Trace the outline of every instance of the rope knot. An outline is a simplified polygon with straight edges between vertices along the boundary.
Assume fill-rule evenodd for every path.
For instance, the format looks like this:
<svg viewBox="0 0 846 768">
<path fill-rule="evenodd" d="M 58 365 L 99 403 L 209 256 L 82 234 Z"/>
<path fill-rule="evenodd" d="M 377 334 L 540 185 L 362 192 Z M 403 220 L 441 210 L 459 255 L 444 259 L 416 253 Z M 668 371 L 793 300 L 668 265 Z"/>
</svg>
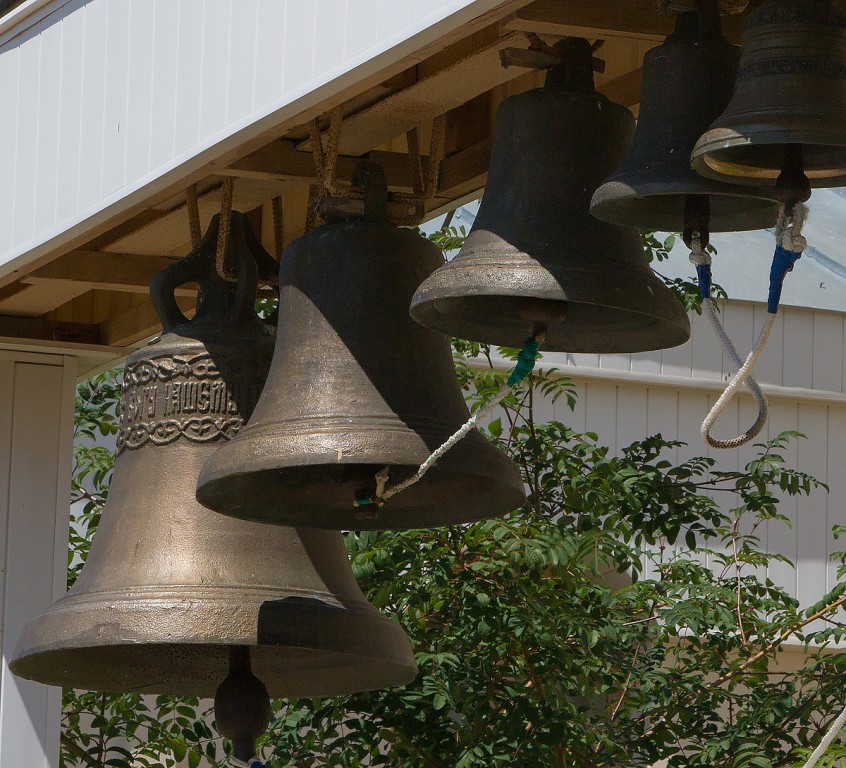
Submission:
<svg viewBox="0 0 846 768">
<path fill-rule="evenodd" d="M 775 230 L 777 244 L 788 251 L 800 254 L 807 246 L 807 240 L 802 234 L 802 229 L 808 217 L 809 209 L 805 204 L 798 202 L 788 210 L 783 206 L 780 211 Z"/>
<path fill-rule="evenodd" d="M 700 288 L 700 294 L 705 301 L 710 298 L 712 283 L 712 256 L 703 249 L 698 233 L 694 233 L 690 246 L 691 250 L 689 257 L 691 263 L 695 266 Z"/>
<path fill-rule="evenodd" d="M 390 474 L 390 468 L 386 466 L 375 475 L 376 486 L 373 492 L 364 491 L 354 499 L 353 505 L 355 509 L 355 514 L 356 518 L 364 520 L 370 520 L 377 519 L 379 515 L 378 509 L 384 506 L 387 500 L 385 496 L 385 491 Z"/>
<path fill-rule="evenodd" d="M 539 348 L 545 336 L 542 332 L 535 336 L 527 338 L 522 349 L 518 354 L 517 363 L 507 381 L 506 386 L 510 388 L 523 381 L 533 370 L 538 356 Z"/>
</svg>

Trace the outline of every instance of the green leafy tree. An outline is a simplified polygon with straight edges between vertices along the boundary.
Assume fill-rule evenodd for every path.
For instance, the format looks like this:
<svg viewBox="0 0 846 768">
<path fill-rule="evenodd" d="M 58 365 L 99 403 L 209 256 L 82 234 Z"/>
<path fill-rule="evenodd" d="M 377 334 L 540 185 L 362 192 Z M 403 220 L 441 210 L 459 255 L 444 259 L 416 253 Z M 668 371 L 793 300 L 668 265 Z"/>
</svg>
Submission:
<svg viewBox="0 0 846 768">
<path fill-rule="evenodd" d="M 784 465 L 785 447 L 799 436 L 791 432 L 758 446 L 758 455 L 740 471 L 722 471 L 706 457 L 675 464 L 666 457 L 679 443 L 648 436 L 614 455 L 593 433 L 578 433 L 563 421 L 537 422 L 535 404 L 542 398 L 573 406 L 576 394 L 570 382 L 553 369 L 541 369 L 505 401 L 501 417 L 484 427 L 489 437 L 518 463 L 530 494 L 526 506 L 505 519 L 432 531 L 347 533 L 346 542 L 356 575 L 371 602 L 402 623 L 415 645 L 420 675 L 406 688 L 315 700 L 280 701 L 261 752 L 274 768 L 372 767 L 457 768 L 508 766 L 646 766 L 663 757 L 674 766 L 789 766 L 797 764 L 846 701 L 841 657 L 811 650 L 798 672 L 778 669 L 779 650 L 793 639 L 822 647 L 840 639 L 846 629 L 838 617 L 846 592 L 840 586 L 804 610 L 782 589 L 760 575 L 766 564 L 781 557 L 766 553 L 759 538 L 764 525 L 789 523 L 779 511 L 778 497 L 825 492 L 814 479 Z M 226 763 L 225 748 L 210 730 L 211 716 L 197 700 L 66 691 L 62 744 L 64 765 L 110 766 Z M 114 433 L 118 384 L 106 374 L 79 388 L 74 496 L 77 506 L 69 564 L 71 582 L 83 561 L 107 491 L 112 454 L 94 444 L 95 437 Z M 456 370 L 471 407 L 476 409 L 503 385 L 504 374 L 493 366 L 489 347 L 456 341 Z M 668 281 L 692 309 L 698 308 L 696 286 Z M 645 235 L 644 245 L 657 262 L 673 245 Z M 462 231 L 437 234 L 443 248 L 460 246 Z M 846 751 L 835 744 L 823 764 L 836 765 Z"/>
</svg>

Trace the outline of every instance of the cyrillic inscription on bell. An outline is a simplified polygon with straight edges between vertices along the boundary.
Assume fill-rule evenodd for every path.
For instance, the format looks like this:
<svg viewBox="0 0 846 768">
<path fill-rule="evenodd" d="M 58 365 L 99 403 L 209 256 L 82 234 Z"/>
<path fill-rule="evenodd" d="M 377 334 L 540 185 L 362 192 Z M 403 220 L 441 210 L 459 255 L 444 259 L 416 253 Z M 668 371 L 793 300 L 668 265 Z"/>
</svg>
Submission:
<svg viewBox="0 0 846 768">
<path fill-rule="evenodd" d="M 232 438 L 244 424 L 239 403 L 254 407 L 259 397 L 263 372 L 256 366 L 246 366 L 241 362 L 241 372 L 230 371 L 227 379 L 223 378 L 211 354 L 205 351 L 196 354 L 148 358 L 128 363 L 124 372 L 124 403 L 117 443 L 118 455 L 128 448 L 137 448 L 149 442 L 158 445 L 165 445 L 182 437 L 201 442 Z"/>
<path fill-rule="evenodd" d="M 372 204 L 385 203 L 386 187 L 380 167 L 368 163 L 358 168 L 368 192 L 365 218 L 320 226 L 294 242 L 282 255 L 280 270 L 280 331 L 266 388 L 246 428 L 210 458 L 199 479 L 198 499 L 211 508 L 229 515 L 269 522 L 344 529 L 424 527 L 470 521 L 505 514 L 520 506 L 525 499 L 521 477 L 515 465 L 475 429 L 464 438 L 417 484 L 394 497 L 382 507 L 356 511 L 354 500 L 375 491 L 376 474 L 388 470 L 391 484 L 407 478 L 470 417 L 456 377 L 448 338 L 418 325 L 408 317 L 408 304 L 417 285 L 444 261 L 438 248 L 414 231 L 389 225 L 372 210 Z"/>
<path fill-rule="evenodd" d="M 593 86 L 593 52 L 587 40 L 568 39 L 563 61 L 548 72 L 545 86 L 504 100 L 497 112 L 488 182 L 476 220 L 458 256 L 424 280 L 411 301 L 411 317 L 427 327 L 462 338 L 517 348 L 538 330 L 547 330 L 543 349 L 573 352 L 631 352 L 675 346 L 687 340 L 690 332 L 687 316 L 677 299 L 649 268 L 636 230 L 602 223 L 589 214 L 590 200 L 595 189 L 622 161 L 633 137 L 634 119 L 630 111 L 599 94 Z"/>
<path fill-rule="evenodd" d="M 274 337 L 253 312 L 256 290 L 256 265 L 243 237 L 244 220 L 234 213 L 229 255 L 240 267 L 239 283 L 229 283 L 215 274 L 216 221 L 199 249 L 154 280 L 154 301 L 167 331 L 156 341 L 132 354 L 127 362 L 122 402 L 123 420 L 109 497 L 84 567 L 72 590 L 26 626 L 10 666 L 14 674 L 49 684 L 92 690 L 152 692 L 206 697 L 218 693 L 222 727 L 241 759 L 251 758 L 254 738 L 267 724 L 259 715 L 269 706 L 267 696 L 330 695 L 404 684 L 417 673 L 411 648 L 402 628 L 369 605 L 355 582 L 340 532 L 303 530 L 239 520 L 209 511 L 195 500 L 196 479 L 207 458 L 236 434 L 254 406 L 270 364 Z M 189 322 L 177 308 L 172 289 L 184 281 L 200 283 L 197 315 Z"/>
</svg>

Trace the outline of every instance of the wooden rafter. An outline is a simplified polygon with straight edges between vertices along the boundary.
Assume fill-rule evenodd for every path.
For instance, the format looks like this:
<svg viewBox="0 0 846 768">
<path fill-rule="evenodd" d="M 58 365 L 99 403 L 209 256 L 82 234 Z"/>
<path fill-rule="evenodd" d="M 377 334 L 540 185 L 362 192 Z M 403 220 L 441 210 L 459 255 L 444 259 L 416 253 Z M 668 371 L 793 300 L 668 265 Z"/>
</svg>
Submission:
<svg viewBox="0 0 846 768">
<path fill-rule="evenodd" d="M 64 285 L 76 286 L 80 294 L 94 289 L 148 294 L 151 280 L 163 268 L 174 263 L 175 258 L 162 256 L 115 253 L 79 250 L 70 253 L 33 272 L 22 279 L 22 283 L 32 285 L 48 284 L 56 289 Z M 191 295 L 197 292 L 188 288 L 178 289 L 179 295 Z"/>
<path fill-rule="evenodd" d="M 529 5 L 517 11 L 504 25 L 505 29 L 560 36 L 574 36 L 604 39 L 618 37 L 660 42 L 674 30 L 675 15 L 661 15 L 656 12 L 653 0 L 618 0 L 614 2 L 590 0 L 536 0 Z M 729 16 L 723 18 L 723 26 L 727 37 L 734 42 L 739 42 L 743 16 Z"/>
</svg>

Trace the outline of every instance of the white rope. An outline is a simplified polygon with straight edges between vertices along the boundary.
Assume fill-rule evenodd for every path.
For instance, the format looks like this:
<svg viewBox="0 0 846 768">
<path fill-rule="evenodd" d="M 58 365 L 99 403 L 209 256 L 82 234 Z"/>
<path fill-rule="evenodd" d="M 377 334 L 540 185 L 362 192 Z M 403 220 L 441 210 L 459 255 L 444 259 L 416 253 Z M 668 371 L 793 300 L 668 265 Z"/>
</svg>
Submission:
<svg viewBox="0 0 846 768">
<path fill-rule="evenodd" d="M 706 417 L 701 426 L 702 439 L 712 447 L 723 449 L 738 447 L 747 443 L 760 433 L 768 418 L 768 402 L 751 372 L 766 344 L 772 329 L 772 324 L 769 317 L 754 349 L 745 362 L 741 358 L 724 328 L 717 314 L 713 300 L 709 298 L 703 298 L 703 308 L 721 344 L 737 368 L 738 372 Z M 724 409 L 739 388 L 745 384 L 750 389 L 758 406 L 758 415 L 753 425 L 742 434 L 728 440 L 719 440 L 711 436 L 710 431 Z M 712 259 L 702 248 L 699 238 L 694 236 L 691 248 L 690 261 L 697 266 L 704 264 L 710 265 Z"/>
<path fill-rule="evenodd" d="M 383 468 L 376 476 L 377 484 L 375 498 L 385 501 L 420 481 L 436 462 L 441 457 L 476 427 L 478 421 L 491 413 L 512 390 L 513 386 L 505 385 L 499 391 L 486 405 L 481 408 L 446 441 L 439 447 L 424 461 L 415 474 L 389 488 L 385 488 L 389 475 L 388 467 Z"/>
<path fill-rule="evenodd" d="M 802 768 L 814 768 L 836 738 L 839 734 L 846 723 L 846 707 L 837 718 L 836 718 L 818 746 L 811 755 Z"/>
<path fill-rule="evenodd" d="M 700 433 L 707 444 L 718 449 L 728 449 L 740 447 L 748 443 L 760 433 L 768 418 L 768 402 L 756 380 L 750 375 L 767 344 L 777 316 L 768 312 L 767 319 L 755 346 L 703 421 Z M 729 439 L 719 439 L 712 437 L 710 433 L 715 423 L 729 402 L 744 384 L 751 390 L 758 406 L 758 415 L 753 425 L 740 435 Z M 710 298 L 703 302 L 713 327 L 736 366 L 740 363 L 740 358 L 727 336 L 717 315 Z"/>
<path fill-rule="evenodd" d="M 768 418 L 768 403 L 759 386 L 751 374 L 768 343 L 777 316 L 778 298 L 781 288 L 778 282 L 778 294 L 773 298 L 773 279 L 771 275 L 771 294 L 767 319 L 755 345 L 743 363 L 716 314 L 713 302 L 708 296 L 703 299 L 703 307 L 723 347 L 738 368 L 737 372 L 703 421 L 701 428 L 702 439 L 710 446 L 720 449 L 737 448 L 749 442 L 760 433 Z M 729 402 L 744 384 L 751 390 L 758 406 L 758 415 L 753 425 L 742 434 L 730 439 L 722 440 L 711 437 L 711 429 Z M 808 243 L 801 233 L 808 214 L 808 207 L 801 203 L 796 203 L 788 214 L 782 206 L 775 229 L 776 242 L 778 246 L 795 254 L 801 253 Z M 698 234 L 694 234 L 690 257 L 691 262 L 697 266 L 706 265 L 710 268 L 711 258 L 703 251 Z"/>
<path fill-rule="evenodd" d="M 801 203 L 796 203 L 789 215 L 782 206 L 775 228 L 776 242 L 789 251 L 796 252 L 802 252 L 807 246 L 807 241 L 802 234 L 802 229 L 807 219 L 809 211 L 808 207 Z"/>
</svg>

